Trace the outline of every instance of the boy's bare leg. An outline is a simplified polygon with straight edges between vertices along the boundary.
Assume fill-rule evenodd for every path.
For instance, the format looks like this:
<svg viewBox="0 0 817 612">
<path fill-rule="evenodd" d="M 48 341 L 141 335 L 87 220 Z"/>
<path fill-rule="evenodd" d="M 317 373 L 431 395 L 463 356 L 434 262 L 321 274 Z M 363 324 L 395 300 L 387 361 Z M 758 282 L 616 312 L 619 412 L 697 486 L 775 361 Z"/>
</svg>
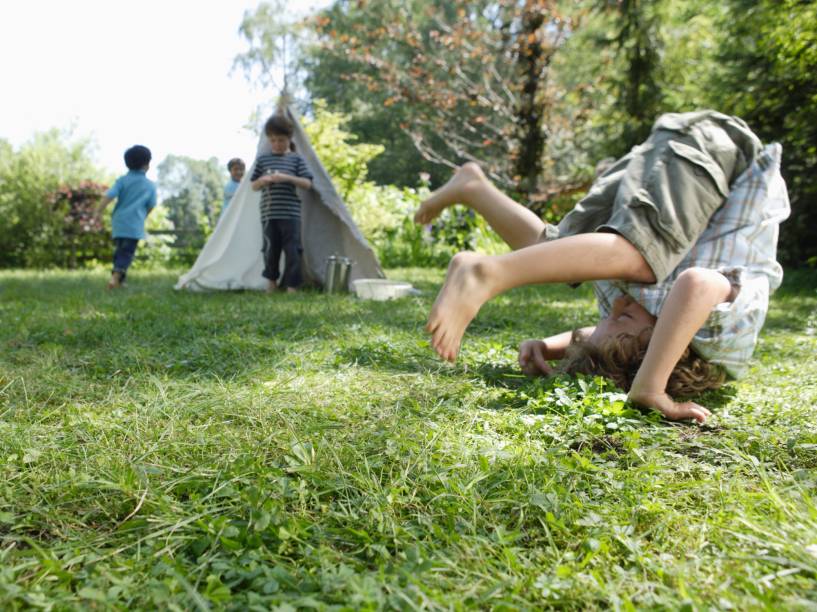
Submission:
<svg viewBox="0 0 817 612">
<path fill-rule="evenodd" d="M 593 233 L 578 235 L 533 245 L 507 254 L 490 256 L 473 253 L 458 253 L 451 261 L 445 283 L 432 308 L 426 328 L 432 335 L 432 345 L 438 354 L 450 362 L 456 358 L 464 331 L 484 303 L 493 297 L 512 288 L 529 284 L 557 282 L 576 282 L 606 279 L 615 279 L 647 283 L 655 282 L 655 276 L 638 250 L 622 236 L 610 233 Z"/>
<path fill-rule="evenodd" d="M 121 274 L 118 272 L 113 272 L 109 280 L 107 285 L 107 289 L 114 289 L 122 287 Z"/>
<path fill-rule="evenodd" d="M 511 248 L 518 249 L 537 243 L 546 225 L 536 214 L 519 204 L 503 193 L 487 178 L 477 164 L 470 162 L 457 169 L 453 177 L 444 185 L 432 193 L 421 205 L 415 214 L 414 219 L 417 223 L 425 224 L 430 222 L 446 208 L 455 204 L 462 204 L 478 212 Z"/>
<path fill-rule="evenodd" d="M 276 281 L 270 280 L 268 278 L 268 281 L 266 291 L 267 293 L 271 293 L 276 291 L 278 287 Z"/>
</svg>

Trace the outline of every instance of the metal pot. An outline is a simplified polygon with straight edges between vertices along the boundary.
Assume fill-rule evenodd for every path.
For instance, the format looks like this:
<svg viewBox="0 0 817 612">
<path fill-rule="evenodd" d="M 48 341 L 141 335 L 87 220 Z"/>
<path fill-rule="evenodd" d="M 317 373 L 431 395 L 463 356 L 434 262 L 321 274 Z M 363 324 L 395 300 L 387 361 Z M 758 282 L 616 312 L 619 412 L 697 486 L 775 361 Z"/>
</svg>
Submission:
<svg viewBox="0 0 817 612">
<path fill-rule="evenodd" d="M 348 292 L 349 288 L 349 281 L 352 264 L 350 258 L 333 255 L 327 258 L 326 263 L 324 290 L 327 293 L 333 293 Z"/>
</svg>

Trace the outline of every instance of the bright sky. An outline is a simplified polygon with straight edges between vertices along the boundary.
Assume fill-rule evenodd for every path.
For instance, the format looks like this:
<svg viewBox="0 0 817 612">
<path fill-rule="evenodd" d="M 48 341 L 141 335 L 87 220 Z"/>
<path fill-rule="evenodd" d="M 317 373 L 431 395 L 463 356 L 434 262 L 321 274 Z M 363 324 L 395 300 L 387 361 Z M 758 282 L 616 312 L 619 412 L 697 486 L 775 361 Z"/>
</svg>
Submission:
<svg viewBox="0 0 817 612">
<path fill-rule="evenodd" d="M 116 175 L 124 172 L 123 151 L 133 144 L 143 144 L 152 149 L 153 161 L 149 176 L 155 177 L 155 168 L 169 153 L 203 159 L 216 156 L 223 163 L 235 156 L 253 159 L 257 138 L 243 127 L 259 104 L 269 102 L 273 92 L 264 92 L 247 81 L 241 69 L 230 74 L 234 57 L 248 48 L 237 32 L 245 10 L 256 8 L 260 0 L 224 0 L 206 3 L 198 0 L 8 0 L 0 0 L 0 136 L 18 147 L 37 131 L 74 126 L 77 136 L 91 136 L 97 145 L 97 163 Z M 298 17 L 330 4 L 330 0 L 288 0 L 288 10 Z"/>
</svg>

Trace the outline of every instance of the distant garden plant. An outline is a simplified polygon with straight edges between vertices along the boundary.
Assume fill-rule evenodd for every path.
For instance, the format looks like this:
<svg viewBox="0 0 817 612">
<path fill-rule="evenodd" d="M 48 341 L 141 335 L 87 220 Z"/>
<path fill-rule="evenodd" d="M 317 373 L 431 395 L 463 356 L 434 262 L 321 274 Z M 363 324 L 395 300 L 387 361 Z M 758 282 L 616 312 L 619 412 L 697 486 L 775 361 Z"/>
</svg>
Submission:
<svg viewBox="0 0 817 612">
<path fill-rule="evenodd" d="M 53 234 L 40 245 L 44 262 L 73 269 L 108 258 L 110 249 L 110 228 L 95 213 L 106 190 L 106 186 L 92 181 L 83 181 L 74 186 L 64 185 L 47 195 L 46 202 L 53 213 Z"/>
</svg>

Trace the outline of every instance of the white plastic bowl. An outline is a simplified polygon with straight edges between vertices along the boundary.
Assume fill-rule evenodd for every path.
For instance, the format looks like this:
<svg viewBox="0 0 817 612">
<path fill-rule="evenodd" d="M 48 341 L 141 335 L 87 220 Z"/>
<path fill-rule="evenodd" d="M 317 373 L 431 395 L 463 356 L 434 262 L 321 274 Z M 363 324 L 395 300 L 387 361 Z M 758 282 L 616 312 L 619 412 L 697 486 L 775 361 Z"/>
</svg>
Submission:
<svg viewBox="0 0 817 612">
<path fill-rule="evenodd" d="M 358 298 L 379 301 L 383 301 L 403 297 L 411 294 L 413 290 L 412 284 L 406 282 L 385 280 L 386 279 L 359 279 L 352 282 L 354 291 Z"/>
</svg>

